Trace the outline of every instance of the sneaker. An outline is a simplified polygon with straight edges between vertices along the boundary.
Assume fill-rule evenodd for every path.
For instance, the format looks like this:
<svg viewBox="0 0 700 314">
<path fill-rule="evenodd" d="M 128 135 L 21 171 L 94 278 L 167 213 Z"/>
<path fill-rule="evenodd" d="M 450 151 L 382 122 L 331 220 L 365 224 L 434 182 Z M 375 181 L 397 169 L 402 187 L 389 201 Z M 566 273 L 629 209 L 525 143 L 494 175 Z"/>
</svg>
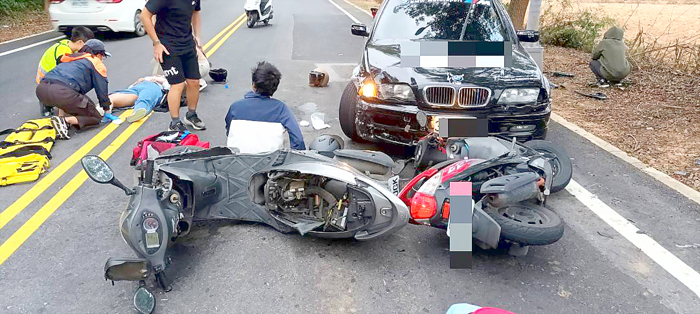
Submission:
<svg viewBox="0 0 700 314">
<path fill-rule="evenodd" d="M 174 121 L 170 123 L 169 130 L 172 131 L 186 132 L 187 131 L 187 127 L 184 125 L 182 121 L 178 120 L 177 122 Z"/>
<path fill-rule="evenodd" d="M 196 113 L 191 113 L 187 112 L 185 119 L 185 122 L 190 125 L 196 130 L 205 130 L 206 128 L 205 124 L 198 117 Z"/>
<path fill-rule="evenodd" d="M 603 79 L 598 80 L 598 83 L 597 83 L 599 87 L 606 88 L 604 87 L 609 87 L 609 83 L 605 80 Z"/>
<path fill-rule="evenodd" d="M 132 123 L 139 120 L 143 118 L 147 115 L 147 110 L 143 108 L 138 108 L 133 111 L 131 115 L 126 118 L 127 122 Z"/>
<path fill-rule="evenodd" d="M 201 91 L 207 87 L 207 84 L 205 80 L 204 79 L 200 79 L 199 84 L 200 86 L 199 91 Z"/>
<path fill-rule="evenodd" d="M 47 106 L 40 104 L 41 108 L 41 113 L 43 117 L 49 117 L 53 115 L 53 107 Z"/>
<path fill-rule="evenodd" d="M 57 133 L 57 138 L 65 140 L 70 139 L 69 133 L 68 130 L 68 125 L 65 120 L 65 118 L 57 116 L 52 116 L 51 119 L 52 126 L 53 126 Z"/>
</svg>

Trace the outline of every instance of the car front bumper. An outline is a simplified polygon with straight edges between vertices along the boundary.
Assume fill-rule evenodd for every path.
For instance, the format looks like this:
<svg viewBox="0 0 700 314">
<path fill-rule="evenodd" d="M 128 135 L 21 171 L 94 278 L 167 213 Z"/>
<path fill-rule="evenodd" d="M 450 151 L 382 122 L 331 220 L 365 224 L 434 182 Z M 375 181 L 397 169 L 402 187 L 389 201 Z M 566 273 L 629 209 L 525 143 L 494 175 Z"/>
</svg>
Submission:
<svg viewBox="0 0 700 314">
<path fill-rule="evenodd" d="M 549 104 L 544 105 L 538 110 L 522 114 L 500 113 L 491 113 L 486 110 L 474 111 L 450 111 L 420 108 L 414 105 L 381 104 L 371 103 L 359 98 L 357 105 L 356 125 L 358 135 L 366 140 L 384 142 L 410 146 L 415 144 L 418 139 L 428 134 L 428 129 L 419 125 L 416 119 L 416 114 L 420 111 L 425 112 L 429 118 L 436 117 L 448 117 L 462 116 L 488 120 L 488 132 L 490 136 L 497 136 L 516 137 L 519 142 L 535 139 L 544 139 L 547 133 L 551 110 Z"/>
</svg>

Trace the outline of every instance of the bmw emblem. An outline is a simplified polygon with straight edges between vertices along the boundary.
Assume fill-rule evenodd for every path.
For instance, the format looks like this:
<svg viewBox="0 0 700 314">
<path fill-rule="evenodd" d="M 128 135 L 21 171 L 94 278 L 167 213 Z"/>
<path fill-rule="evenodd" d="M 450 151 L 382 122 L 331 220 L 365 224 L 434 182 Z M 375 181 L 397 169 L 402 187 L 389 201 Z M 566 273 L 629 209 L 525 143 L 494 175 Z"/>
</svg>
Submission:
<svg viewBox="0 0 700 314">
<path fill-rule="evenodd" d="M 463 82 L 464 76 L 465 75 L 454 75 L 448 74 L 448 82 L 457 84 L 461 84 Z"/>
</svg>

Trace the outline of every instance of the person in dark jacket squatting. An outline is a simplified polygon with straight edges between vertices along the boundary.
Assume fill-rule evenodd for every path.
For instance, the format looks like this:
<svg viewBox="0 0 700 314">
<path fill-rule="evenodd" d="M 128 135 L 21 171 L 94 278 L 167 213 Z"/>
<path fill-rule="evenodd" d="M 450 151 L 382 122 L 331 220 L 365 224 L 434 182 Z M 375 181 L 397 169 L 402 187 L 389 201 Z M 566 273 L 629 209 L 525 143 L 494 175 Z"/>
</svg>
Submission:
<svg viewBox="0 0 700 314">
<path fill-rule="evenodd" d="M 592 54 L 592 59 L 590 66 L 598 81 L 599 85 L 603 87 L 608 86 L 608 83 L 619 84 L 631 71 L 631 66 L 626 57 L 627 48 L 624 42 L 624 32 L 622 28 L 613 25 L 605 34 L 604 38 L 595 48 Z"/>
<path fill-rule="evenodd" d="M 72 125 L 80 129 L 100 123 L 105 112 L 109 112 L 111 108 L 111 103 L 108 97 L 108 89 L 107 70 L 102 61 L 104 57 L 111 56 L 105 49 L 104 43 L 96 39 L 89 39 L 78 53 L 63 55 L 60 59 L 60 63 L 43 77 L 36 89 L 36 94 L 41 103 L 59 108 L 70 116 L 66 117 L 52 116 L 51 120 L 60 139 L 69 139 L 68 125 Z M 86 94 L 94 88 L 101 108 L 97 108 L 93 102 Z"/>
<path fill-rule="evenodd" d="M 244 99 L 235 102 L 231 105 L 225 118 L 227 138 L 227 147 L 236 148 L 242 153 L 253 153 L 253 154 L 270 152 L 282 148 L 284 141 L 283 137 L 285 130 L 288 131 L 291 149 L 302 150 L 306 149 L 300 128 L 294 115 L 287 105 L 271 96 L 276 92 L 282 75 L 272 64 L 265 62 L 259 62 L 252 74 L 252 86 L 253 90 L 245 94 Z"/>
</svg>

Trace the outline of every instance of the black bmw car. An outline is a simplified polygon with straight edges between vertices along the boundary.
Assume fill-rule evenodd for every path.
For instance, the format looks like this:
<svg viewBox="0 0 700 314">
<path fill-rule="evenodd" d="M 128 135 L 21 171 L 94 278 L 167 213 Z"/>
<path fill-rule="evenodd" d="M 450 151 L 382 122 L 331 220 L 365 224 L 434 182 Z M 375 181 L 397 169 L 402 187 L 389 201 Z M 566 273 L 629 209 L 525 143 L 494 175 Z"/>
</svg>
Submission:
<svg viewBox="0 0 700 314">
<path fill-rule="evenodd" d="M 537 42 L 539 36 L 537 32 L 515 30 L 503 5 L 497 0 L 385 0 L 377 11 L 371 32 L 362 24 L 354 24 L 351 31 L 355 35 L 368 37 L 361 62 L 354 70 L 353 75 L 340 100 L 339 117 L 343 132 L 351 139 L 407 145 L 414 145 L 420 137 L 426 134 L 433 123 L 442 117 L 468 117 L 483 120 L 488 127 L 488 134 L 515 137 L 520 141 L 545 138 L 551 110 L 549 84 L 536 63 L 521 45 L 521 41 Z M 456 43 L 475 43 L 476 47 L 501 44 L 503 52 L 500 65 L 479 63 L 461 64 L 447 57 L 424 57 L 424 47 L 442 43 L 452 45 Z M 430 120 L 424 128 L 415 119 L 419 111 L 426 113 Z M 413 47 L 414 58 L 407 62 L 408 47 Z M 420 49 L 420 57 L 415 57 L 416 49 Z"/>
</svg>

